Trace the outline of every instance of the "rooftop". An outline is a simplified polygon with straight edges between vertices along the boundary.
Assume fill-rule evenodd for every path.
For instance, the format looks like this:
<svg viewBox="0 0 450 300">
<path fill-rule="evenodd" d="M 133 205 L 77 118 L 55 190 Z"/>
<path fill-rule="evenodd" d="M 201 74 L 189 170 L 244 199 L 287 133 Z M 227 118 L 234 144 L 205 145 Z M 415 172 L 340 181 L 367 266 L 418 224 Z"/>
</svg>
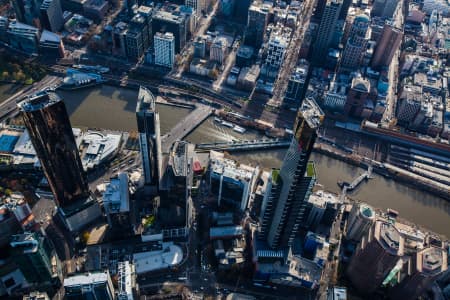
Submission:
<svg viewBox="0 0 450 300">
<path fill-rule="evenodd" d="M 430 247 L 425 249 L 418 253 L 417 258 L 417 264 L 418 270 L 425 274 L 430 275 L 435 275 L 440 273 L 444 271 L 448 268 L 447 265 L 447 255 L 444 249 L 435 247 Z"/>
<path fill-rule="evenodd" d="M 150 272 L 174 266 L 178 264 L 182 261 L 183 257 L 183 253 L 182 249 L 178 246 L 172 243 L 163 243 L 162 250 L 143 252 L 133 254 L 133 264 L 135 265 L 136 273 L 139 274 Z"/>
<path fill-rule="evenodd" d="M 377 221 L 375 225 L 375 236 L 381 244 L 383 248 L 387 251 L 392 255 L 403 255 L 404 239 L 403 237 L 395 227 L 393 224 L 387 222 L 381 221 Z"/>
<path fill-rule="evenodd" d="M 304 99 L 301 106 L 299 110 L 299 115 L 306 120 L 306 121 L 310 127 L 311 128 L 315 129 L 319 127 L 322 123 L 324 118 L 324 113 L 314 99 L 309 97 Z"/>
<path fill-rule="evenodd" d="M 30 96 L 23 101 L 19 103 L 18 104 L 19 108 L 26 112 L 30 112 L 39 110 L 45 108 L 54 104 L 62 100 L 60 98 L 56 93 L 50 92 L 48 92 L 42 91 Z"/>
<path fill-rule="evenodd" d="M 308 202 L 318 207 L 326 207 L 327 203 L 335 204 L 340 202 L 339 198 L 337 197 L 333 194 L 320 190 L 315 192 L 309 197 Z"/>
<path fill-rule="evenodd" d="M 104 283 L 108 282 L 109 274 L 107 271 L 105 272 L 100 272 L 90 273 L 80 274 L 65 278 L 64 281 L 64 287 L 70 287 L 84 285 L 90 285 L 95 284 Z"/>
<path fill-rule="evenodd" d="M 151 91 L 146 88 L 141 86 L 139 90 L 138 98 L 138 102 L 136 110 L 136 112 L 145 111 L 155 111 L 156 109 L 156 100 L 154 96 Z"/>
<path fill-rule="evenodd" d="M 111 213 L 128 212 L 129 210 L 129 205 L 128 182 L 128 177 L 126 173 L 119 173 L 117 178 L 113 178 L 107 186 L 105 191 L 103 194 L 103 202 L 106 210 Z"/>
</svg>

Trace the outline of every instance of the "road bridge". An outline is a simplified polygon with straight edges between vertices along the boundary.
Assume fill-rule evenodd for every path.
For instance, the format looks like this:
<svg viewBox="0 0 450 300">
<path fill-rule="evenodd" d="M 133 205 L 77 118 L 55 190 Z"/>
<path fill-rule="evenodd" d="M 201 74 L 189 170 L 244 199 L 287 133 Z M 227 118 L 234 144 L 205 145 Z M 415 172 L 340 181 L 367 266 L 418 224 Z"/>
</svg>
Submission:
<svg viewBox="0 0 450 300">
<path fill-rule="evenodd" d="M 195 145 L 197 150 L 206 150 L 229 151 L 245 151 L 258 150 L 278 148 L 286 148 L 290 146 L 291 141 L 286 139 L 267 139 L 263 140 L 247 140 L 231 142 L 206 143 L 204 143 Z"/>
<path fill-rule="evenodd" d="M 188 115 L 173 127 L 170 132 L 161 137 L 161 148 L 163 153 L 169 153 L 171 147 L 176 140 L 181 140 L 185 137 L 197 127 L 204 121 L 212 114 L 212 108 L 208 106 L 200 104 L 197 104 L 195 109 Z"/>
</svg>

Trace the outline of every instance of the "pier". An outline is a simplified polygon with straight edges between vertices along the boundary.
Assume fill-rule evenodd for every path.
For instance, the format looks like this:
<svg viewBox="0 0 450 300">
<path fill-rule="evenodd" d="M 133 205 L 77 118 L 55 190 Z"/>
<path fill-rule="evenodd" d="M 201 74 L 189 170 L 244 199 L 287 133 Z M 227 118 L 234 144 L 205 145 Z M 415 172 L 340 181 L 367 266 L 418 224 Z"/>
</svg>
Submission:
<svg viewBox="0 0 450 300">
<path fill-rule="evenodd" d="M 373 167 L 369 164 L 367 171 L 366 171 L 354 179 L 351 183 L 345 182 L 338 182 L 338 184 L 342 189 L 342 194 L 344 194 L 344 195 L 348 192 L 350 192 L 357 188 L 364 180 L 372 179 L 372 175 Z"/>
<path fill-rule="evenodd" d="M 161 147 L 163 153 L 169 153 L 171 147 L 176 140 L 181 140 L 185 137 L 197 127 L 211 115 L 213 109 L 210 107 L 205 105 L 197 104 L 195 109 L 188 115 L 184 119 L 179 122 L 172 128 L 170 132 L 161 137 Z"/>
<path fill-rule="evenodd" d="M 246 151 L 267 149 L 280 148 L 286 148 L 290 146 L 291 140 L 281 139 L 264 139 L 262 140 L 253 140 L 249 141 L 247 140 L 231 142 L 204 143 L 195 145 L 197 150 L 204 150 L 231 151 Z"/>
</svg>

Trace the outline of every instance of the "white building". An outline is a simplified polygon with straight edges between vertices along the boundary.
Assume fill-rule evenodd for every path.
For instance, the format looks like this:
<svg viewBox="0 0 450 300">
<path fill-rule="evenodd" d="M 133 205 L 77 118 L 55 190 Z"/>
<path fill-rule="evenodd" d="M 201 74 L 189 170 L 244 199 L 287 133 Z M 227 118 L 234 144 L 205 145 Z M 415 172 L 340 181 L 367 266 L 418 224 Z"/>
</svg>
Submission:
<svg viewBox="0 0 450 300">
<path fill-rule="evenodd" d="M 64 279 L 64 284 L 65 294 L 67 298 L 72 299 L 98 299 L 113 300 L 115 297 L 114 293 L 114 289 L 109 272 L 105 271 L 106 272 L 89 273 L 83 274 L 79 274 Z"/>
<path fill-rule="evenodd" d="M 128 261 L 118 262 L 118 291 L 117 300 L 134 300 L 134 290 L 136 287 L 136 275 L 134 265 Z"/>
<path fill-rule="evenodd" d="M 128 212 L 130 208 L 129 207 L 128 179 L 128 175 L 125 173 L 119 173 L 117 178 L 112 178 L 110 182 L 106 186 L 105 192 L 103 194 L 103 202 L 105 210 L 107 214 L 120 213 Z"/>
<path fill-rule="evenodd" d="M 169 32 L 165 33 L 156 33 L 154 36 L 155 60 L 155 64 L 161 66 L 172 68 L 175 58 L 175 38 L 173 34 Z"/>
</svg>

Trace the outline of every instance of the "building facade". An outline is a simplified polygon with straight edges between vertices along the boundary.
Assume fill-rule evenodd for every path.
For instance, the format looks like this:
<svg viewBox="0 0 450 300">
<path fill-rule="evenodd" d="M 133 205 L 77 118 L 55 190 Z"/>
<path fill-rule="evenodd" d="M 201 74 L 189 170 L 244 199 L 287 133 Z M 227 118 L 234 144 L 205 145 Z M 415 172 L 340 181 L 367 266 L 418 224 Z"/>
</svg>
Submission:
<svg viewBox="0 0 450 300">
<path fill-rule="evenodd" d="M 317 34 L 316 40 L 314 44 L 314 60 L 319 63 L 325 61 L 324 58 L 327 57 L 328 51 L 333 38 L 337 21 L 339 16 L 342 4 L 342 0 L 327 0 L 321 18 L 320 23 Z"/>
<path fill-rule="evenodd" d="M 395 54 L 399 48 L 402 42 L 403 34 L 400 30 L 386 23 L 383 28 L 381 35 L 377 43 L 372 59 L 371 65 L 373 69 L 378 69 L 389 66 Z"/>
<path fill-rule="evenodd" d="M 67 207 L 72 205 L 79 200 L 85 199 L 89 196 L 89 192 L 86 175 L 82 165 L 70 122 L 64 102 L 54 93 L 41 92 L 23 101 L 18 104 L 21 109 L 23 119 L 28 131 L 35 150 L 40 160 L 41 165 L 53 194 L 56 202 L 61 207 Z"/>
<path fill-rule="evenodd" d="M 161 33 L 156 33 L 154 37 L 155 62 L 155 64 L 161 66 L 165 67 L 172 68 L 175 58 L 175 39 L 172 33 L 167 32 L 163 34 Z"/>
<path fill-rule="evenodd" d="M 303 102 L 299 110 L 294 128 L 294 136 L 282 164 L 281 170 L 277 173 L 272 173 L 272 188 L 269 199 L 272 203 L 263 203 L 263 207 L 271 207 L 271 209 L 263 212 L 263 219 L 265 224 L 261 231 L 271 248 L 287 247 L 291 244 L 305 216 L 306 200 L 310 195 L 316 179 L 315 169 L 313 163 L 307 162 L 310 156 L 317 136 L 317 129 L 323 123 L 324 114 L 316 102 L 312 98 L 307 98 Z"/>
<path fill-rule="evenodd" d="M 46 29 L 53 32 L 57 32 L 62 28 L 64 24 L 62 8 L 59 0 L 44 0 L 40 8 L 41 25 Z"/>
<path fill-rule="evenodd" d="M 137 108 L 136 109 L 136 115 L 142 161 L 144 177 L 144 184 L 158 187 L 161 170 L 161 152 L 160 129 L 159 115 L 156 111 L 156 101 L 152 93 L 148 89 L 141 87 L 139 91 Z"/>
</svg>

